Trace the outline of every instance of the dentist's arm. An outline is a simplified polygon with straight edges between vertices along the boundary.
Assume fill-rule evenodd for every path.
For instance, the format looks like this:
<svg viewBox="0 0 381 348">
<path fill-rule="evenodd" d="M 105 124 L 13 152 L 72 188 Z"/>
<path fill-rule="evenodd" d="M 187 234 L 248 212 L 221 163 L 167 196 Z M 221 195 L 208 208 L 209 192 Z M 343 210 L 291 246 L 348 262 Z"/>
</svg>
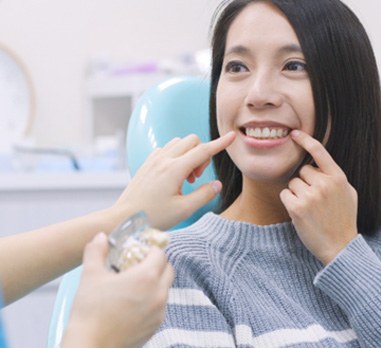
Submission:
<svg viewBox="0 0 381 348">
<path fill-rule="evenodd" d="M 192 135 L 182 139 L 175 139 L 162 148 L 154 151 L 136 174 L 118 200 L 112 207 L 64 222 L 21 234 L 14 235 L 0 239 L 0 282 L 3 289 L 4 303 L 8 304 L 16 300 L 45 283 L 57 277 L 80 264 L 82 259 L 83 248 L 98 232 L 102 231 L 108 234 L 127 217 L 141 210 L 146 211 L 152 226 L 161 229 L 165 229 L 176 224 L 189 216 L 196 210 L 216 196 L 221 188 L 221 183 L 216 181 L 204 185 L 191 194 L 185 195 L 181 194 L 181 187 L 185 179 L 192 181 L 199 176 L 210 161 L 211 157 L 224 149 L 234 141 L 234 134 L 230 133 L 209 143 L 201 143 L 197 136 Z"/>
</svg>

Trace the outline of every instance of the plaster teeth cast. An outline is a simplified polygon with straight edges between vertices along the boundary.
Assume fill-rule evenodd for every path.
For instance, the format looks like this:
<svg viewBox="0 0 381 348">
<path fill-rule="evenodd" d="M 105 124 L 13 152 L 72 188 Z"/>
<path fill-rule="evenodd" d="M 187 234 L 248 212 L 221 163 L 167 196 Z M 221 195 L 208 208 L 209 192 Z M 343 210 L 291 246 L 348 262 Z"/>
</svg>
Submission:
<svg viewBox="0 0 381 348">
<path fill-rule="evenodd" d="M 289 130 L 282 128 L 271 128 L 267 127 L 263 128 L 256 127 L 258 128 L 245 128 L 245 134 L 248 136 L 259 139 L 277 139 L 285 137 L 289 134 Z"/>
<path fill-rule="evenodd" d="M 145 258 L 148 253 L 150 246 L 156 246 L 162 249 L 165 249 L 169 243 L 169 235 L 159 230 L 152 228 L 147 228 L 136 237 L 129 237 L 123 246 L 123 250 L 118 261 L 117 267 L 119 271 L 123 271 L 140 262 Z"/>
</svg>

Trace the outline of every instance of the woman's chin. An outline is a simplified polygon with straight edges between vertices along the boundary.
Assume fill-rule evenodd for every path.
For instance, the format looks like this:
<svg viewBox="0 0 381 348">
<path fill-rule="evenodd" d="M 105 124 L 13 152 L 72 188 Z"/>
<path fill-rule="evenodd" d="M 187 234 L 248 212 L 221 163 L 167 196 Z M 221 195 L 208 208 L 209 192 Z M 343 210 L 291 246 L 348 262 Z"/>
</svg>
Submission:
<svg viewBox="0 0 381 348">
<path fill-rule="evenodd" d="M 286 166 L 276 166 L 272 165 L 263 167 L 264 166 L 255 166 L 255 170 L 252 168 L 244 168 L 240 169 L 244 178 L 248 178 L 251 181 L 266 184 L 282 185 L 287 186 L 289 181 L 295 174 L 297 170 L 299 163 L 291 166 L 284 167 Z"/>
</svg>

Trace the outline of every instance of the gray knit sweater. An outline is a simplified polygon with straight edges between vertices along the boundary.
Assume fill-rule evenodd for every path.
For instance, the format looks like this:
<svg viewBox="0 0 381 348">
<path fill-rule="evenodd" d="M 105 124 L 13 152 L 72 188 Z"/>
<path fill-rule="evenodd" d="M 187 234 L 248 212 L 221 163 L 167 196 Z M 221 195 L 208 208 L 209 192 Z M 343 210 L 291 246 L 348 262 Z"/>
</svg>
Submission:
<svg viewBox="0 0 381 348">
<path fill-rule="evenodd" d="M 145 347 L 151 348 L 174 347 L 238 347 L 289 348 L 320 347 L 381 347 L 381 233 L 365 238 L 360 235 L 347 246 L 326 268 L 307 250 L 299 239 L 291 223 L 285 223 L 267 226 L 260 226 L 224 219 L 212 213 L 208 213 L 192 226 L 172 233 L 168 253 L 170 261 L 176 269 L 176 278 L 170 293 L 165 322 Z"/>
</svg>

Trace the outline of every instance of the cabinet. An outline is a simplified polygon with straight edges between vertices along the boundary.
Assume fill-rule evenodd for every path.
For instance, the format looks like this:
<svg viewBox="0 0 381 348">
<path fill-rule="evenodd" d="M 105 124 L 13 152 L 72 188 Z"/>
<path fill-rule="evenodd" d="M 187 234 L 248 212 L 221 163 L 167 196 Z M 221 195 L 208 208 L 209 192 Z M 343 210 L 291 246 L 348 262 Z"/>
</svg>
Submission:
<svg viewBox="0 0 381 348">
<path fill-rule="evenodd" d="M 18 233 L 79 216 L 96 210 L 108 207 L 114 203 L 128 183 L 129 175 L 127 171 L 92 173 L 40 173 L 0 174 L 0 232 L 2 236 Z M 7 338 L 10 348 L 41 348 L 46 346 L 51 313 L 59 283 L 59 278 L 35 291 L 29 295 L 5 308 L 2 312 Z"/>
<path fill-rule="evenodd" d="M 89 77 L 86 83 L 86 122 L 85 129 L 87 133 L 86 138 L 88 142 L 93 148 L 95 152 L 115 150 L 123 151 L 126 138 L 126 132 L 129 120 L 135 106 L 142 93 L 152 86 L 162 81 L 171 77 L 171 75 L 159 72 L 153 73 L 133 73 L 125 75 L 116 76 L 108 75 L 96 75 Z"/>
</svg>

